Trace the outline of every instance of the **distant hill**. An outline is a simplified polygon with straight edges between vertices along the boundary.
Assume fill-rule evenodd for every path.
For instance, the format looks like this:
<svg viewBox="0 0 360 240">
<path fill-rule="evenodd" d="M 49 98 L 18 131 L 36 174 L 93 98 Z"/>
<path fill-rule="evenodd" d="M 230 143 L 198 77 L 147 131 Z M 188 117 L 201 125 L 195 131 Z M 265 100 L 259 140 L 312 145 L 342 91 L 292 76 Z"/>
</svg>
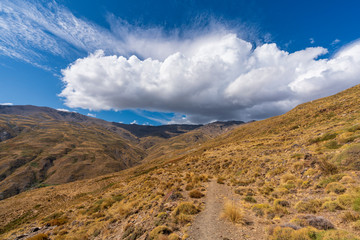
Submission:
<svg viewBox="0 0 360 240">
<path fill-rule="evenodd" d="M 193 142 L 202 142 L 223 133 L 226 127 L 236 126 L 242 122 L 221 123 L 205 125 L 175 125 L 153 126 L 131 125 L 109 122 L 73 112 L 65 112 L 46 107 L 29 106 L 0 106 L 0 200 L 9 197 L 28 189 L 49 185 L 58 184 L 94 177 L 122 170 L 138 164 L 145 160 L 150 161 L 153 155 L 152 151 L 170 148 L 165 144 L 173 138 L 185 134 L 189 134 L 193 131 L 202 132 L 200 137 L 196 139 L 189 139 L 176 150 L 183 149 L 191 146 Z"/>
</svg>

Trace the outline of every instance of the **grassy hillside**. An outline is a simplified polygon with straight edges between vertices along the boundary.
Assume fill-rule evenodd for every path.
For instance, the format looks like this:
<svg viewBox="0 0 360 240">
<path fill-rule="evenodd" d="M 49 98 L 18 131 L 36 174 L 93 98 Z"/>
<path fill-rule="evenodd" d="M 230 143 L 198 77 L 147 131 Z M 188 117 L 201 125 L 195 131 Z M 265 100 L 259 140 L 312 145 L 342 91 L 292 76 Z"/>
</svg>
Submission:
<svg viewBox="0 0 360 240">
<path fill-rule="evenodd" d="M 205 126 L 199 125 L 181 125 L 147 126 L 119 124 L 85 116 L 77 113 L 58 111 L 50 108 L 30 106 L 0 106 L 0 200 L 15 195 L 28 189 L 92 178 L 98 176 L 119 171 L 134 166 L 144 160 L 148 161 L 165 153 L 176 150 L 176 154 L 184 154 L 187 148 L 195 143 L 201 143 L 218 135 L 239 122 L 219 123 Z M 176 137 L 187 133 L 185 142 Z"/>
<path fill-rule="evenodd" d="M 42 234 L 55 239 L 186 239 L 189 226 L 198 212 L 205 208 L 201 196 L 206 193 L 207 181 L 213 181 L 231 186 L 234 192 L 241 200 L 231 204 L 236 215 L 237 228 L 245 228 L 255 233 L 247 237 L 252 240 L 258 228 L 267 229 L 261 239 L 359 239 L 360 229 L 360 86 L 356 86 L 336 95 L 300 105 L 286 114 L 261 121 L 245 124 L 221 136 L 196 145 L 193 150 L 182 156 L 174 156 L 167 152 L 160 161 L 153 159 L 133 168 L 98 178 L 28 191 L 0 202 L 1 231 L 3 239 L 10 239 L 21 234 L 38 237 Z M 34 227 L 40 227 L 38 231 L 34 232 Z"/>
</svg>

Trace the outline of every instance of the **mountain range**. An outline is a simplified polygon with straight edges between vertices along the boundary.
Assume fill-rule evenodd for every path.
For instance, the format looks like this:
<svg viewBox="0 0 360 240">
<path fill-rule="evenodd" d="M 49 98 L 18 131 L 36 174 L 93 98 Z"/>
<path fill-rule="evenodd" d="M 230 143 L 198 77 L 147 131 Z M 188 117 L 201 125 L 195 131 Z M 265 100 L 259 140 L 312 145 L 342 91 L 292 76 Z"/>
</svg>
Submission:
<svg viewBox="0 0 360 240">
<path fill-rule="evenodd" d="M 170 151 L 174 151 L 180 155 L 188 147 L 196 143 L 200 144 L 244 122 L 239 121 L 217 122 L 205 125 L 175 125 L 149 126 L 130 124 L 130 125 L 106 121 L 82 115 L 78 113 L 61 111 L 45 107 L 27 106 L 0 106 L 0 200 L 9 197 L 29 189 L 48 185 L 59 184 L 98 176 L 122 170 L 133 166 L 145 161 L 150 161 L 155 156 L 160 156 Z"/>
</svg>

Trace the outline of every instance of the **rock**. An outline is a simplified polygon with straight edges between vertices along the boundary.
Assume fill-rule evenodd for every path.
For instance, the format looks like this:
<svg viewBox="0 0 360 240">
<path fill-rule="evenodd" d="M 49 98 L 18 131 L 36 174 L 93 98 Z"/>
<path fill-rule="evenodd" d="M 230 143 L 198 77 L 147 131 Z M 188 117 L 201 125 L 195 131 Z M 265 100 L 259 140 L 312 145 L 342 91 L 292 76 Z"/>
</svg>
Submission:
<svg viewBox="0 0 360 240">
<path fill-rule="evenodd" d="M 32 227 L 34 228 L 31 228 L 30 232 L 36 232 L 40 230 L 42 228 L 36 227 Z"/>
</svg>

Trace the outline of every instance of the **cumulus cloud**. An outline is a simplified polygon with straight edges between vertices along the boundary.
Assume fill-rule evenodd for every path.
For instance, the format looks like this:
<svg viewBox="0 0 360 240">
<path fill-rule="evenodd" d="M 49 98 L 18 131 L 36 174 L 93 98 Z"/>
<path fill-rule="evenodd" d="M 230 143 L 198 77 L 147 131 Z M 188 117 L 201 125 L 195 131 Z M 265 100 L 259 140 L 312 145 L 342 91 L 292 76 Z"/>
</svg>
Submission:
<svg viewBox="0 0 360 240">
<path fill-rule="evenodd" d="M 356 42 L 342 49 L 330 59 L 318 59 L 328 51 L 321 47 L 309 48 L 292 53 L 280 50 L 276 44 L 264 44 L 254 48 L 252 44 L 241 39 L 235 34 L 228 34 L 203 36 L 188 43 L 188 48 L 183 51 L 179 51 L 164 57 L 140 59 L 134 55 L 128 58 L 115 55 L 107 55 L 102 51 L 97 51 L 87 57 L 78 60 L 62 71 L 63 76 L 64 88 L 60 95 L 64 99 L 67 106 L 96 110 L 123 109 L 143 109 L 154 111 L 174 112 L 186 115 L 186 120 L 192 122 L 207 122 L 213 120 L 236 119 L 246 120 L 263 118 L 282 113 L 302 102 L 332 94 L 359 83 L 360 69 L 360 42 Z M 176 45 L 170 49 L 176 49 Z"/>
<path fill-rule="evenodd" d="M 0 105 L 7 106 L 12 106 L 14 104 L 12 103 L 0 103 Z"/>
</svg>

